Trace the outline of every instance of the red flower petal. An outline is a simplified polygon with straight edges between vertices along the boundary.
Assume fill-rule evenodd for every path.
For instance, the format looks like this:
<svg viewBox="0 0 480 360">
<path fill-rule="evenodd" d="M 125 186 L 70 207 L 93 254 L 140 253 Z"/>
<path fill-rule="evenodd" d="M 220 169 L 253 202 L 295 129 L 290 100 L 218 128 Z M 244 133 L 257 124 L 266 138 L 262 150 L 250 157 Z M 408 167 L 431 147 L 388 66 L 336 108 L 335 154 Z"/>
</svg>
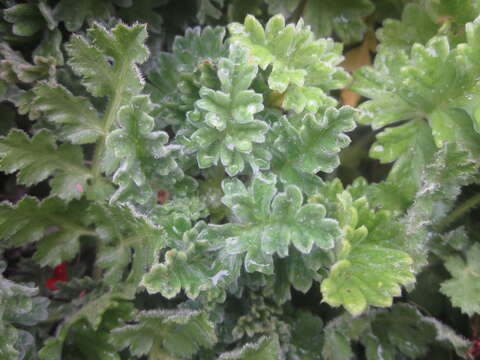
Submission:
<svg viewBox="0 0 480 360">
<path fill-rule="evenodd" d="M 48 289 L 53 291 L 54 290 L 58 290 L 58 289 L 55 284 L 58 281 L 53 278 L 46 280 L 46 286 Z"/>
<path fill-rule="evenodd" d="M 67 262 L 62 262 L 62 263 L 58 265 L 54 268 L 54 272 L 51 278 L 48 279 L 45 285 L 48 289 L 53 290 L 58 290 L 57 286 L 55 284 L 58 282 L 65 282 L 69 281 L 68 276 Z"/>
</svg>

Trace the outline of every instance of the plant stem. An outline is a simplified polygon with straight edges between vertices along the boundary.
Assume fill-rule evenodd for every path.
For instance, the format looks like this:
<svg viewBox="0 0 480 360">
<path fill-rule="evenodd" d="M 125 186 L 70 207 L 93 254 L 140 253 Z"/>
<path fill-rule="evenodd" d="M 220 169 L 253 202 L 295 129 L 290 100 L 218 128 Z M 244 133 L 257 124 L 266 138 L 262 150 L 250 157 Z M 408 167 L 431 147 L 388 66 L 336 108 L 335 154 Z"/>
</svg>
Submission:
<svg viewBox="0 0 480 360">
<path fill-rule="evenodd" d="M 129 65 L 130 65 L 128 61 L 124 61 L 117 76 L 118 76 L 118 85 L 116 88 L 112 98 L 109 102 L 106 110 L 103 128 L 103 135 L 101 140 L 96 146 L 92 161 L 92 171 L 94 179 L 98 178 L 101 172 L 101 161 L 103 153 L 105 148 L 106 142 L 106 137 L 109 133 L 110 129 L 115 121 L 120 105 L 121 106 L 123 98 L 125 85 L 124 75 L 128 69 Z"/>
<path fill-rule="evenodd" d="M 469 211 L 474 207 L 480 204 L 480 192 L 475 195 L 461 204 L 456 208 L 446 217 L 435 226 L 436 230 L 441 230 Z"/>
</svg>

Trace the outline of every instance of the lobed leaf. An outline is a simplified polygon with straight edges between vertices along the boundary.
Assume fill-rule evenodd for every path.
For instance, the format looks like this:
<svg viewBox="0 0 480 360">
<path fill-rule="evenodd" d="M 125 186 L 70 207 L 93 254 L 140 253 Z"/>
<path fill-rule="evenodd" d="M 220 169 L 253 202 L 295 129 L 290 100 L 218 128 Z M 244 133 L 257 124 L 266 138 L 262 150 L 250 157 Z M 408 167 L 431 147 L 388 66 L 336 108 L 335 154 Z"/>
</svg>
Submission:
<svg viewBox="0 0 480 360">
<path fill-rule="evenodd" d="M 445 266 L 452 276 L 452 278 L 442 283 L 440 291 L 449 297 L 453 305 L 459 307 L 466 314 L 470 316 L 480 312 L 479 294 L 480 290 L 479 281 L 479 270 L 478 259 L 480 255 L 480 245 L 474 244 L 467 251 L 465 260 L 458 255 L 447 258 Z"/>
<path fill-rule="evenodd" d="M 0 204 L 0 237 L 9 246 L 21 246 L 33 242 L 38 242 L 37 248 L 33 258 L 42 266 L 55 266 L 63 261 L 70 260 L 76 256 L 80 249 L 79 238 L 86 235 L 92 235 L 92 231 L 87 227 L 90 223 L 85 215 L 86 205 L 84 201 L 73 201 L 67 204 L 59 198 L 51 197 L 40 202 L 34 198 L 26 196 L 14 206 L 7 203 Z"/>
<path fill-rule="evenodd" d="M 100 97 L 106 96 L 114 99 L 122 104 L 128 103 L 130 96 L 137 94 L 143 87 L 143 80 L 138 69 L 138 64 L 144 63 L 150 53 L 144 44 L 147 34 L 145 26 L 137 24 L 130 27 L 122 24 L 117 25 L 111 32 L 98 24 L 94 24 L 88 31 L 88 38 L 78 35 L 73 35 L 66 47 L 70 58 L 68 63 L 76 74 L 82 78 L 82 83 L 93 96 Z"/>
<path fill-rule="evenodd" d="M 268 168 L 269 152 L 258 145 L 264 142 L 268 126 L 264 121 L 255 119 L 255 115 L 263 109 L 262 96 L 249 89 L 257 73 L 257 66 L 246 63 L 246 54 L 244 48 L 237 46 L 231 46 L 229 58 L 223 58 L 219 60 L 217 73 L 220 83 L 220 90 L 215 90 L 204 87 L 200 90 L 200 99 L 195 104 L 195 110 L 186 114 L 191 128 L 181 129 L 177 135 L 177 140 L 196 152 L 198 166 L 202 169 L 208 168 L 221 162 L 229 176 L 234 176 L 243 171 L 245 167 L 245 162 L 249 163 L 254 171 Z"/>
<path fill-rule="evenodd" d="M 304 254 L 310 253 L 314 246 L 324 249 L 330 249 L 334 246 L 334 242 L 339 235 L 338 222 L 326 217 L 326 209 L 321 204 L 309 204 L 303 205 L 303 196 L 299 188 L 293 185 L 286 187 L 284 193 L 277 193 L 275 176 L 271 174 L 262 177 L 258 176 L 253 179 L 251 186 L 247 189 L 239 179 L 225 180 L 222 185 L 225 195 L 222 199 L 223 203 L 231 209 L 236 219 L 232 235 L 227 240 L 225 251 L 231 254 L 245 254 L 245 269 L 249 272 L 259 271 L 268 274 L 273 274 L 273 260 L 272 255 L 276 253 L 281 257 L 288 256 L 290 244 Z"/>
<path fill-rule="evenodd" d="M 257 342 L 253 343 L 247 343 L 241 348 L 227 353 L 223 353 L 217 360 L 275 360 L 280 357 L 280 345 L 277 337 L 267 338 L 269 337 L 261 337 Z"/>
<path fill-rule="evenodd" d="M 350 359 L 353 355 L 350 342 L 354 341 L 361 343 L 365 348 L 365 355 L 368 360 L 380 359 L 379 354 L 385 359 L 393 359 L 402 356 L 412 359 L 423 358 L 427 353 L 431 345 L 439 345 L 443 347 L 442 351 L 449 350 L 454 350 L 461 358 L 468 347 L 468 341 L 455 333 L 447 326 L 430 317 L 422 315 L 417 309 L 410 305 L 402 304 L 396 304 L 391 309 L 374 311 L 353 319 L 351 315 L 346 314 L 336 318 L 325 326 L 325 334 L 324 345 L 322 354 L 327 359 L 337 360 Z"/>
<path fill-rule="evenodd" d="M 153 106 L 148 96 L 139 95 L 132 98 L 131 103 L 120 108 L 118 115 L 118 120 L 120 127 L 109 134 L 106 140 L 107 147 L 111 149 L 119 161 L 119 166 L 113 174 L 113 182 L 120 186 L 113 195 L 110 201 L 133 201 L 143 204 L 149 202 L 156 201 L 155 182 L 159 182 L 160 178 L 168 175 L 177 169 L 177 164 L 171 154 L 178 149 L 172 146 L 164 146 L 168 141 L 168 133 L 161 131 L 154 131 L 154 119 L 149 115 Z"/>
<path fill-rule="evenodd" d="M 214 326 L 208 319 L 207 314 L 198 311 L 184 310 L 152 310 L 139 312 L 136 318 L 136 322 L 113 330 L 111 341 L 114 346 L 120 350 L 128 347 L 132 356 L 139 357 L 146 355 L 153 357 L 177 356 L 181 358 L 191 358 L 201 348 L 210 348 L 216 341 Z"/>
<path fill-rule="evenodd" d="M 105 271 L 103 275 L 104 281 L 126 298 L 133 298 L 138 289 L 141 279 L 154 263 L 160 250 L 165 246 L 165 234 L 161 226 L 155 224 L 146 216 L 137 212 L 133 207 L 126 204 L 107 205 L 93 204 L 89 211 L 96 220 L 96 230 L 100 237 L 100 241 L 96 263 L 99 268 Z"/>
<path fill-rule="evenodd" d="M 320 171 L 329 173 L 339 166 L 339 152 L 350 143 L 350 138 L 344 133 L 354 129 L 357 114 L 353 108 L 343 107 L 338 110 L 329 107 L 324 113 L 313 114 L 309 113 L 286 117 L 275 123 L 272 130 L 273 146 L 272 170 L 279 175 L 280 180 L 286 184 L 293 184 L 300 187 L 306 194 L 313 194 L 319 191 L 323 180 L 314 175 Z"/>
<path fill-rule="evenodd" d="M 56 140 L 52 132 L 46 129 L 40 130 L 30 139 L 22 130 L 12 129 L 6 137 L 0 137 L 0 169 L 8 174 L 18 172 L 17 177 L 18 183 L 30 186 L 36 184 L 52 176 L 50 183 L 53 194 L 67 201 L 82 197 L 84 191 L 87 187 L 87 181 L 92 177 L 90 170 L 83 166 L 83 153 L 80 147 L 69 144 L 56 145 Z"/>
<path fill-rule="evenodd" d="M 324 202 L 336 196 L 336 207 L 332 209 L 342 228 L 343 233 L 336 257 L 336 261 L 330 269 L 328 277 L 321 282 L 321 290 L 324 301 L 333 306 L 343 305 L 351 314 L 358 315 L 364 312 L 369 305 L 387 307 L 392 305 L 393 297 L 401 295 L 401 285 L 408 285 L 415 282 L 412 266 L 413 259 L 404 250 L 404 245 L 405 228 L 387 211 L 383 210 L 376 212 L 370 208 L 366 197 L 362 196 L 354 199 L 349 190 L 342 191 L 334 182 L 328 195 L 313 198 L 315 202 Z"/>
<path fill-rule="evenodd" d="M 315 112 L 320 108 L 324 108 L 337 104 L 334 98 L 327 96 L 330 90 L 343 87 L 348 81 L 348 74 L 337 66 L 343 59 L 340 46 L 329 39 L 314 40 L 314 36 L 310 29 L 304 26 L 303 21 L 285 26 L 285 19 L 281 14 L 270 19 L 265 28 L 250 14 L 245 20 L 244 24 L 234 23 L 228 27 L 231 35 L 231 41 L 246 47 L 249 51 L 249 61 L 264 69 L 271 65 L 271 72 L 268 77 L 268 85 L 270 89 L 284 94 L 283 108 L 300 113 L 305 109 L 311 112 Z"/>
</svg>

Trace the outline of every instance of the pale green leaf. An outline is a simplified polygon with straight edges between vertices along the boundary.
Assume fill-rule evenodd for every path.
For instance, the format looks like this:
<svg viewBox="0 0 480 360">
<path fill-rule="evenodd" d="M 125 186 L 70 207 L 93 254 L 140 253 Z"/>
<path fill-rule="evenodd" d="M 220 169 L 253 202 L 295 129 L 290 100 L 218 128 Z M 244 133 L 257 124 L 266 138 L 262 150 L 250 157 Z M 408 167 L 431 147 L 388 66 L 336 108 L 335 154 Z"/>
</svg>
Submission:
<svg viewBox="0 0 480 360">
<path fill-rule="evenodd" d="M 111 343 L 120 350 L 128 347 L 132 355 L 138 357 L 145 355 L 152 357 L 164 358 L 173 356 L 183 358 L 191 358 L 201 348 L 210 348 L 217 340 L 213 324 L 209 321 L 206 313 L 196 311 L 184 310 L 153 310 L 139 312 L 135 323 L 126 325 L 113 330 L 111 337 Z"/>
<path fill-rule="evenodd" d="M 245 163 L 249 163 L 253 170 L 268 168 L 269 153 L 258 152 L 261 148 L 259 144 L 264 143 L 268 125 L 264 122 L 255 118 L 256 114 L 263 110 L 262 95 L 257 93 L 250 89 L 251 84 L 257 73 L 257 66 L 248 63 L 245 51 L 242 47 L 233 45 L 230 49 L 230 56 L 219 60 L 217 73 L 220 83 L 220 89 L 216 90 L 205 87 L 201 87 L 200 94 L 201 99 L 195 103 L 195 110 L 188 113 L 189 128 L 180 130 L 181 137 L 177 136 L 178 141 L 193 149 L 196 153 L 198 166 L 203 169 L 216 165 L 220 162 L 230 176 L 234 176 L 241 172 L 245 169 Z"/>
<path fill-rule="evenodd" d="M 217 360 L 276 360 L 280 358 L 281 350 L 279 342 L 277 337 L 261 337 L 257 342 L 253 343 L 248 343 L 239 349 L 234 351 L 222 354 Z"/>
<path fill-rule="evenodd" d="M 336 239 L 340 235 L 337 222 L 326 217 L 325 208 L 319 204 L 309 204 L 303 205 L 303 196 L 298 187 L 291 185 L 285 188 L 285 192 L 277 193 L 275 176 L 270 174 L 264 177 L 258 176 L 253 179 L 252 184 L 248 189 L 237 179 L 224 181 L 222 185 L 225 195 L 222 199 L 223 203 L 231 209 L 236 218 L 234 234 L 227 239 L 226 251 L 232 254 L 246 253 L 245 260 L 245 269 L 249 272 L 259 271 L 268 274 L 273 273 L 272 255 L 276 253 L 281 257 L 289 255 L 289 248 L 291 244 L 301 252 L 307 254 L 311 252 L 314 246 L 324 249 L 332 248 Z"/>
<path fill-rule="evenodd" d="M 459 256 L 452 256 L 446 260 L 445 266 L 452 276 L 452 279 L 443 282 L 441 286 L 441 292 L 449 297 L 453 305 L 459 307 L 463 312 L 470 316 L 480 312 L 480 268 L 478 259 L 480 258 L 480 246 L 477 244 L 473 244 L 470 249 L 466 251 L 466 260 Z"/>
<path fill-rule="evenodd" d="M 35 98 L 33 106 L 33 111 L 38 111 L 44 115 L 48 121 L 62 125 L 61 132 L 61 136 L 67 140 L 75 144 L 81 144 L 95 142 L 104 133 L 99 115 L 88 99 L 75 96 L 62 85 L 53 85 L 46 82 L 42 82 L 34 88 Z"/>
<path fill-rule="evenodd" d="M 350 138 L 344 133 L 354 129 L 355 125 L 356 113 L 354 109 L 349 107 L 343 107 L 338 110 L 329 107 L 324 113 L 314 115 L 309 113 L 285 117 L 275 123 L 272 130 L 273 148 L 272 170 L 279 175 L 280 179 L 287 184 L 295 184 L 308 194 L 313 194 L 319 191 L 321 184 L 321 179 L 313 175 L 320 171 L 330 173 L 339 165 L 339 152 L 350 143 Z"/>
<path fill-rule="evenodd" d="M 348 81 L 348 75 L 338 65 L 342 60 L 341 47 L 329 39 L 314 40 L 314 36 L 309 27 L 305 27 L 301 19 L 297 24 L 285 25 L 285 19 L 281 14 L 270 19 L 264 28 L 253 16 L 247 15 L 244 24 L 234 23 L 229 26 L 232 42 L 240 44 L 249 50 L 249 61 L 264 69 L 271 65 L 272 70 L 268 78 L 268 84 L 271 89 L 285 94 L 283 106 L 287 110 L 292 109 L 298 113 L 305 109 L 315 113 L 318 109 L 337 104 L 335 100 L 327 95 L 330 90 L 343 87 Z"/>
<path fill-rule="evenodd" d="M 138 65 L 146 61 L 150 51 L 143 45 L 147 35 L 145 26 L 137 24 L 130 27 L 119 23 L 111 32 L 98 24 L 94 24 L 88 31 L 88 38 L 78 35 L 73 35 L 67 45 L 67 50 L 70 57 L 68 63 L 76 74 L 82 77 L 82 83 L 93 96 L 101 97 L 106 96 L 117 99 L 121 104 L 128 102 L 129 97 L 138 93 L 143 87 L 143 80 L 140 76 Z"/>
<path fill-rule="evenodd" d="M 69 144 L 56 145 L 56 140 L 53 134 L 47 130 L 38 131 L 31 139 L 21 130 L 14 129 L 5 137 L 0 137 L 0 169 L 6 173 L 13 173 L 18 171 L 17 182 L 29 186 L 40 182 L 52 176 L 50 183 L 52 190 L 52 194 L 68 201 L 75 198 L 80 198 L 87 187 L 87 180 L 91 178 L 90 170 L 83 166 L 83 155 L 82 148 Z"/>
<path fill-rule="evenodd" d="M 348 189 L 342 192 L 334 183 L 330 195 L 331 199 L 336 192 L 336 207 L 331 210 L 339 222 L 343 230 L 343 235 L 338 249 L 336 261 L 330 269 L 328 276 L 321 284 L 321 290 L 324 301 L 333 306 L 344 306 L 352 315 L 358 315 L 364 312 L 369 305 L 387 307 L 392 305 L 393 297 L 401 295 L 401 285 L 407 285 L 415 282 L 412 266 L 413 259 L 404 251 L 404 243 L 405 230 L 397 220 L 393 219 L 390 212 L 383 210 L 376 212 L 369 207 L 366 197 L 353 198 Z M 328 201 L 328 197 L 314 197 L 316 202 Z"/>
<path fill-rule="evenodd" d="M 79 240 L 81 236 L 93 234 L 88 227 L 89 222 L 85 214 L 86 204 L 81 201 L 73 201 L 67 204 L 58 198 L 47 198 L 41 202 L 31 197 L 25 197 L 14 206 L 3 202 L 0 207 L 0 237 L 10 246 L 20 246 L 33 242 L 38 242 L 37 250 L 33 258 L 42 266 L 54 266 L 65 260 L 71 260 L 78 252 L 80 247 Z"/>
</svg>

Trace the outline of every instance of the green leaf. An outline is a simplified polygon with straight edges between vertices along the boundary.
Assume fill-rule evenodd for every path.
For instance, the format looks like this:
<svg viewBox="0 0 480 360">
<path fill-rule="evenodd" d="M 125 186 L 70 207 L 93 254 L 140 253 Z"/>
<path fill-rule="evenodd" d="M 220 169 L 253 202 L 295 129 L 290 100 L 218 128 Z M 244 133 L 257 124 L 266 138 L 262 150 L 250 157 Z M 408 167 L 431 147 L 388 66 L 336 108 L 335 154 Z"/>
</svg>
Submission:
<svg viewBox="0 0 480 360">
<path fill-rule="evenodd" d="M 475 0 L 426 0 L 425 5 L 434 18 L 443 18 L 448 20 L 448 24 L 451 29 L 449 29 L 452 33 L 460 37 L 465 24 L 471 21 L 474 21 L 480 12 L 480 4 Z"/>
<path fill-rule="evenodd" d="M 3 59 L 1 60 L 0 64 L 1 78 L 8 83 L 16 83 L 21 82 L 28 83 L 32 83 L 38 80 L 53 78 L 56 72 L 57 59 L 50 56 L 33 56 L 33 64 L 25 60 L 21 53 L 12 49 L 5 41 L 0 44 L 0 54 Z"/>
<path fill-rule="evenodd" d="M 261 337 L 257 342 L 253 343 L 249 343 L 245 344 L 242 348 L 227 353 L 223 353 L 217 360 L 276 360 L 280 358 L 281 350 L 279 342 L 277 337 Z"/>
<path fill-rule="evenodd" d="M 154 224 L 150 219 L 134 210 L 130 205 L 103 205 L 95 204 L 90 208 L 90 212 L 95 219 L 100 240 L 96 263 L 99 268 L 104 270 L 103 280 L 126 298 L 133 298 L 144 275 L 150 268 L 158 257 L 158 253 L 165 244 L 165 234 L 161 226 Z"/>
<path fill-rule="evenodd" d="M 331 90 L 343 87 L 348 81 L 348 76 L 344 70 L 337 66 L 343 59 L 341 55 L 341 46 L 328 39 L 314 40 L 313 34 L 309 28 L 304 26 L 302 19 L 296 25 L 292 24 L 285 26 L 284 16 L 278 15 L 270 19 L 265 28 L 250 14 L 245 20 L 244 24 L 233 23 L 229 27 L 232 42 L 245 46 L 249 51 L 249 61 L 258 65 L 262 69 L 266 69 L 270 64 L 272 69 L 268 79 L 269 88 L 285 94 L 283 105 L 285 109 L 300 113 L 305 109 L 311 112 L 315 112 L 320 108 L 336 105 L 336 100 L 326 94 Z"/>
<path fill-rule="evenodd" d="M 437 153 L 433 163 L 427 167 L 421 179 L 421 187 L 415 197 L 413 206 L 408 210 L 405 220 L 407 235 L 406 245 L 415 260 L 415 267 L 418 269 L 425 265 L 429 242 L 432 237 L 432 233 L 442 230 L 442 220 L 453 206 L 455 201 L 460 194 L 461 186 L 472 183 L 478 170 L 478 166 L 469 153 L 458 149 L 457 144 L 447 144 Z"/>
<path fill-rule="evenodd" d="M 387 184 L 393 184 L 403 190 L 401 196 L 407 204 L 412 202 L 416 192 L 419 190 L 421 183 L 421 177 L 427 166 L 432 163 L 436 147 L 430 129 L 427 123 L 417 119 L 405 124 L 394 127 L 390 127 L 377 135 L 377 140 L 372 146 L 370 150 L 370 156 L 379 160 L 383 163 L 395 162 L 387 177 Z"/>
<path fill-rule="evenodd" d="M 39 9 L 38 5 L 29 3 L 23 3 L 12 6 L 8 8 L 3 11 L 3 17 L 8 23 L 13 23 L 12 32 L 16 35 L 26 37 L 31 36 L 42 29 L 45 25 L 45 21 Z"/>
<path fill-rule="evenodd" d="M 292 334 L 292 344 L 294 349 L 293 351 L 298 358 L 302 360 L 316 360 L 320 359 L 323 345 L 323 338 L 324 328 L 322 319 L 320 317 L 316 316 L 309 312 L 300 310 L 296 312 Z"/>
<path fill-rule="evenodd" d="M 121 294 L 110 292 L 102 292 L 103 289 L 98 288 L 82 297 L 73 299 L 67 306 L 67 310 L 60 310 L 64 318 L 64 320 L 57 329 L 55 336 L 47 339 L 44 344 L 38 355 L 41 360 L 60 360 L 68 357 L 65 350 L 68 344 L 73 342 L 70 338 L 76 339 L 74 345 L 81 344 L 81 350 L 77 350 L 75 354 L 87 352 L 92 359 L 111 359 L 118 360 L 119 358 L 114 349 L 107 341 L 108 337 L 103 328 L 103 324 L 108 316 L 108 311 L 114 311 L 115 316 L 114 326 L 118 325 L 120 318 L 125 315 L 125 312 L 132 312 L 132 306 L 125 302 L 120 303 Z M 115 308 L 121 310 L 115 312 Z"/>
<path fill-rule="evenodd" d="M 285 117 L 274 124 L 272 133 L 273 149 L 272 170 L 278 174 L 281 181 L 287 184 L 294 184 L 298 186 L 307 194 L 313 194 L 319 191 L 322 182 L 320 178 L 313 176 L 320 171 L 331 173 L 339 164 L 339 152 L 350 143 L 350 139 L 344 132 L 352 131 L 355 127 L 356 111 L 350 107 L 343 107 L 338 110 L 334 108 L 329 108 L 322 114 L 315 115 L 310 113 Z"/>
<path fill-rule="evenodd" d="M 326 359 L 339 360 L 351 359 L 353 355 L 350 345 L 351 341 L 360 342 L 365 348 L 366 358 L 370 360 L 393 359 L 400 357 L 405 357 L 409 359 L 425 358 L 428 354 L 429 347 L 433 345 L 440 345 L 449 350 L 454 349 L 459 357 L 463 357 L 468 346 L 468 341 L 456 334 L 449 328 L 433 318 L 424 316 L 412 306 L 404 304 L 396 304 L 389 310 L 383 310 L 373 311 L 360 317 L 353 318 L 349 313 L 336 318 L 325 326 L 325 342 L 323 350 L 323 354 Z"/>
<path fill-rule="evenodd" d="M 108 96 L 120 104 L 128 103 L 129 98 L 142 90 L 143 86 L 143 80 L 140 75 L 138 64 L 144 63 L 150 53 L 144 44 L 147 34 L 145 25 L 136 24 L 130 27 L 119 23 L 111 32 L 98 24 L 94 24 L 88 31 L 88 38 L 78 35 L 73 35 L 66 47 L 70 58 L 68 63 L 76 74 L 82 78 L 82 83 L 93 96 L 99 97 Z"/>
<path fill-rule="evenodd" d="M 198 222 L 193 228 L 187 219 L 183 217 L 175 217 L 172 224 L 166 230 L 169 235 L 174 232 L 169 238 L 179 238 L 165 254 L 165 259 L 163 263 L 155 264 L 143 278 L 142 283 L 151 294 L 160 292 L 165 298 L 174 298 L 183 288 L 188 298 L 195 299 L 202 292 L 218 288 L 223 279 L 231 274 L 232 269 L 227 269 L 214 257 L 215 253 L 209 256 L 209 251 L 212 246 L 207 238 L 199 237 L 200 232 L 207 226 L 204 222 Z"/>
<path fill-rule="evenodd" d="M 200 24 L 205 24 L 207 17 L 215 19 L 219 19 L 222 15 L 221 9 L 224 3 L 224 0 L 197 0 L 197 18 Z M 215 7 L 214 3 L 217 5 Z"/>
<path fill-rule="evenodd" d="M 255 114 L 263 110 L 262 95 L 249 89 L 251 84 L 257 73 L 257 67 L 248 63 L 244 48 L 237 46 L 231 46 L 229 58 L 223 58 L 219 60 L 217 74 L 221 85 L 219 90 L 202 87 L 200 94 L 201 99 L 195 103 L 195 111 L 191 111 L 187 115 L 191 129 L 180 130 L 181 137 L 179 141 L 196 152 L 198 166 L 202 169 L 216 165 L 220 161 L 230 176 L 234 176 L 243 171 L 245 167 L 245 162 L 249 163 L 254 171 L 268 168 L 268 161 L 271 155 L 259 145 L 264 142 L 268 126 L 265 122 L 255 119 Z"/>
<path fill-rule="evenodd" d="M 127 8 L 122 8 L 118 13 L 121 18 L 129 24 L 134 24 L 135 22 L 146 23 L 149 31 L 158 34 L 162 32 L 163 19 L 156 9 L 160 5 L 157 1 L 153 0 L 136 0 Z"/>
<path fill-rule="evenodd" d="M 67 140 L 75 144 L 95 143 L 104 134 L 101 121 L 97 112 L 87 98 L 74 96 L 71 92 L 61 85 L 54 85 L 46 82 L 42 82 L 34 88 L 35 97 L 32 109 L 43 114 L 48 121 L 62 125 L 61 132 L 61 136 Z"/>
<path fill-rule="evenodd" d="M 153 102 L 159 106 L 154 112 L 165 124 L 184 124 L 186 113 L 194 109 L 194 103 L 200 98 L 199 91 L 202 86 L 214 87 L 212 83 L 218 84 L 215 68 L 220 58 L 228 56 L 228 49 L 224 42 L 225 28 L 221 27 L 207 27 L 202 29 L 198 27 L 186 30 L 185 37 L 176 37 L 173 43 L 171 53 L 161 52 L 154 60 L 154 69 L 148 73 L 148 82 L 145 89 L 150 93 Z"/>
<path fill-rule="evenodd" d="M 412 259 L 404 250 L 404 242 L 405 230 L 401 224 L 393 218 L 390 212 L 383 210 L 376 212 L 369 207 L 366 197 L 360 197 L 354 200 L 348 189 L 342 192 L 334 182 L 334 190 L 330 190 L 331 198 L 336 192 L 336 206 L 335 215 L 343 229 L 343 235 L 337 254 L 337 258 L 330 270 L 327 278 L 322 281 L 321 288 L 323 300 L 332 306 L 338 306 L 343 305 L 352 315 L 358 315 L 365 311 L 369 305 L 384 307 L 391 306 L 393 297 L 401 295 L 401 285 L 407 285 L 415 282 L 412 266 Z M 321 197 L 315 197 L 316 202 L 321 201 Z"/>
<path fill-rule="evenodd" d="M 420 5 L 414 3 L 410 3 L 405 6 L 403 11 L 401 20 L 391 19 L 387 19 L 383 22 L 383 26 L 375 33 L 381 44 L 376 48 L 378 52 L 385 53 L 389 51 L 403 50 L 407 50 L 415 43 L 426 44 L 432 37 L 436 35 L 439 27 L 430 13 Z"/>
<path fill-rule="evenodd" d="M 61 49 L 62 41 L 62 34 L 59 29 L 56 29 L 51 31 L 49 30 L 45 31 L 43 38 L 40 44 L 33 52 L 35 62 L 35 57 L 52 58 L 56 61 L 56 64 L 60 65 L 64 65 L 64 58 L 63 53 Z"/>
<path fill-rule="evenodd" d="M 357 92 L 372 99 L 362 104 L 361 108 L 365 110 L 365 114 L 359 121 L 370 124 L 376 129 L 395 122 L 420 118 L 427 119 L 436 145 L 439 149 L 446 142 L 456 142 L 463 149 L 479 155 L 479 134 L 474 130 L 476 126 L 475 116 L 478 100 L 478 73 L 480 69 L 478 58 L 480 47 L 477 43 L 480 30 L 480 21 L 466 24 L 467 42 L 453 49 L 447 38 L 443 36 L 434 37 L 426 45 L 414 44 L 409 55 L 402 51 L 381 52 L 376 56 L 374 68 L 364 67 L 357 71 L 352 89 Z"/>
<path fill-rule="evenodd" d="M 79 321 L 70 327 L 68 335 L 64 341 L 66 345 L 62 351 L 61 358 L 65 358 L 80 357 L 86 360 L 95 360 L 99 359 L 104 360 L 121 360 L 120 354 L 116 350 L 109 342 L 110 335 L 108 331 L 102 329 L 94 331 L 83 321 Z M 44 356 L 45 359 L 54 359 Z"/>
<path fill-rule="evenodd" d="M 52 197 L 39 202 L 31 197 L 25 197 L 14 206 L 3 202 L 0 206 L 0 237 L 10 246 L 20 246 L 33 242 L 38 242 L 37 248 L 34 258 L 41 266 L 54 266 L 66 260 L 71 260 L 79 252 L 79 237 L 93 234 L 88 228 L 89 221 L 85 217 L 86 204 L 81 201 L 73 201 L 67 204 L 58 198 Z"/>
<path fill-rule="evenodd" d="M 53 194 L 67 201 L 82 197 L 83 191 L 87 186 L 87 180 L 91 178 L 91 173 L 83 164 L 83 153 L 80 147 L 69 144 L 56 145 L 56 140 L 53 134 L 47 130 L 38 131 L 31 139 L 21 130 L 14 129 L 5 137 L 0 137 L 0 169 L 8 174 L 18 171 L 17 180 L 20 184 L 30 186 L 38 183 L 52 176 L 50 183 Z"/>
<path fill-rule="evenodd" d="M 119 350 L 129 347 L 131 355 L 138 357 L 144 355 L 148 355 L 152 358 L 167 358 L 171 356 L 182 358 L 191 358 L 201 348 L 210 348 L 216 343 L 217 339 L 215 334 L 214 325 L 209 321 L 206 313 L 188 310 L 153 310 L 138 312 L 135 323 L 126 325 L 113 330 L 111 334 L 111 342 Z"/>
<path fill-rule="evenodd" d="M 275 176 L 271 174 L 264 177 L 257 176 L 253 179 L 251 187 L 247 189 L 239 179 L 225 180 L 222 185 L 225 195 L 222 199 L 223 203 L 231 209 L 236 219 L 234 234 L 227 239 L 226 251 L 231 254 L 239 254 L 246 253 L 245 260 L 245 269 L 249 272 L 259 271 L 269 275 L 273 273 L 272 255 L 276 253 L 281 257 L 288 256 L 290 244 L 306 255 L 311 252 L 314 245 L 322 249 L 331 249 L 334 245 L 334 241 L 340 235 L 337 221 L 325 217 L 327 211 L 321 204 L 309 204 L 303 205 L 303 196 L 299 188 L 293 185 L 286 186 L 284 193 L 277 193 Z"/>
<path fill-rule="evenodd" d="M 445 262 L 445 266 L 453 278 L 442 283 L 440 291 L 449 297 L 453 305 L 460 308 L 462 312 L 470 316 L 480 312 L 480 304 L 479 300 L 480 288 L 480 267 L 478 261 L 480 254 L 480 244 L 474 244 L 466 252 L 466 260 L 457 255 L 449 257 Z"/>
<path fill-rule="evenodd" d="M 300 10 L 305 23 L 311 27 L 313 32 L 319 37 L 333 37 L 333 32 L 346 44 L 360 41 L 367 29 L 364 18 L 373 13 L 374 6 L 370 0 L 363 0 L 352 3 L 348 0 L 332 1 L 334 0 L 321 0 L 309 1 L 304 4 L 299 0 L 272 0 L 268 2 L 269 8 L 269 13 L 273 15 L 281 12 L 285 17 L 295 17 L 294 13 Z"/>
<path fill-rule="evenodd" d="M 282 304 L 291 298 L 290 287 L 292 287 L 296 290 L 301 292 L 306 293 L 311 289 L 314 281 L 320 281 L 322 277 L 322 267 L 331 266 L 332 260 L 332 256 L 328 252 L 318 248 L 313 249 L 309 254 L 304 254 L 294 248 L 289 250 L 288 257 L 275 260 L 275 280 L 274 289 L 276 302 Z"/>
<path fill-rule="evenodd" d="M 154 131 L 154 119 L 149 115 L 153 106 L 148 96 L 140 95 L 133 98 L 130 104 L 121 107 L 118 114 L 118 120 L 120 127 L 109 134 L 106 140 L 107 147 L 113 150 L 114 155 L 119 159 L 119 167 L 113 175 L 113 181 L 120 186 L 112 196 L 111 201 L 124 201 L 131 200 L 143 204 L 149 201 L 156 202 L 156 190 L 153 186 L 152 180 L 156 181 L 160 178 L 168 175 L 177 169 L 177 164 L 170 154 L 177 149 L 171 146 L 164 146 L 168 141 L 168 133 L 161 131 Z"/>
<path fill-rule="evenodd" d="M 34 340 L 31 334 L 23 329 L 28 326 L 32 326 L 48 318 L 47 309 L 49 302 L 48 298 L 38 297 L 38 289 L 33 287 L 14 282 L 2 276 L 2 274 L 5 270 L 6 264 L 0 260 L 0 330 L 2 334 L 0 338 L 0 356 L 6 360 L 15 360 L 24 358 L 26 352 L 34 348 Z M 16 325 L 21 325 L 17 330 Z"/>
<path fill-rule="evenodd" d="M 320 37 L 330 37 L 334 33 L 346 44 L 357 42 L 362 40 L 363 36 L 367 29 L 364 18 L 373 13 L 374 7 L 370 0 L 363 0 L 352 2 L 348 0 L 319 0 L 315 1 L 308 1 L 303 12 L 303 17 L 306 24 L 311 26 L 313 32 Z"/>
<path fill-rule="evenodd" d="M 85 21 L 91 19 L 102 20 L 106 20 L 113 15 L 114 10 L 113 5 L 111 0 L 107 0 L 99 2 L 94 0 L 87 0 L 79 2 L 74 0 L 60 0 L 54 9 L 54 16 L 56 21 L 64 22 L 66 29 L 70 32 L 80 30 Z"/>
</svg>

